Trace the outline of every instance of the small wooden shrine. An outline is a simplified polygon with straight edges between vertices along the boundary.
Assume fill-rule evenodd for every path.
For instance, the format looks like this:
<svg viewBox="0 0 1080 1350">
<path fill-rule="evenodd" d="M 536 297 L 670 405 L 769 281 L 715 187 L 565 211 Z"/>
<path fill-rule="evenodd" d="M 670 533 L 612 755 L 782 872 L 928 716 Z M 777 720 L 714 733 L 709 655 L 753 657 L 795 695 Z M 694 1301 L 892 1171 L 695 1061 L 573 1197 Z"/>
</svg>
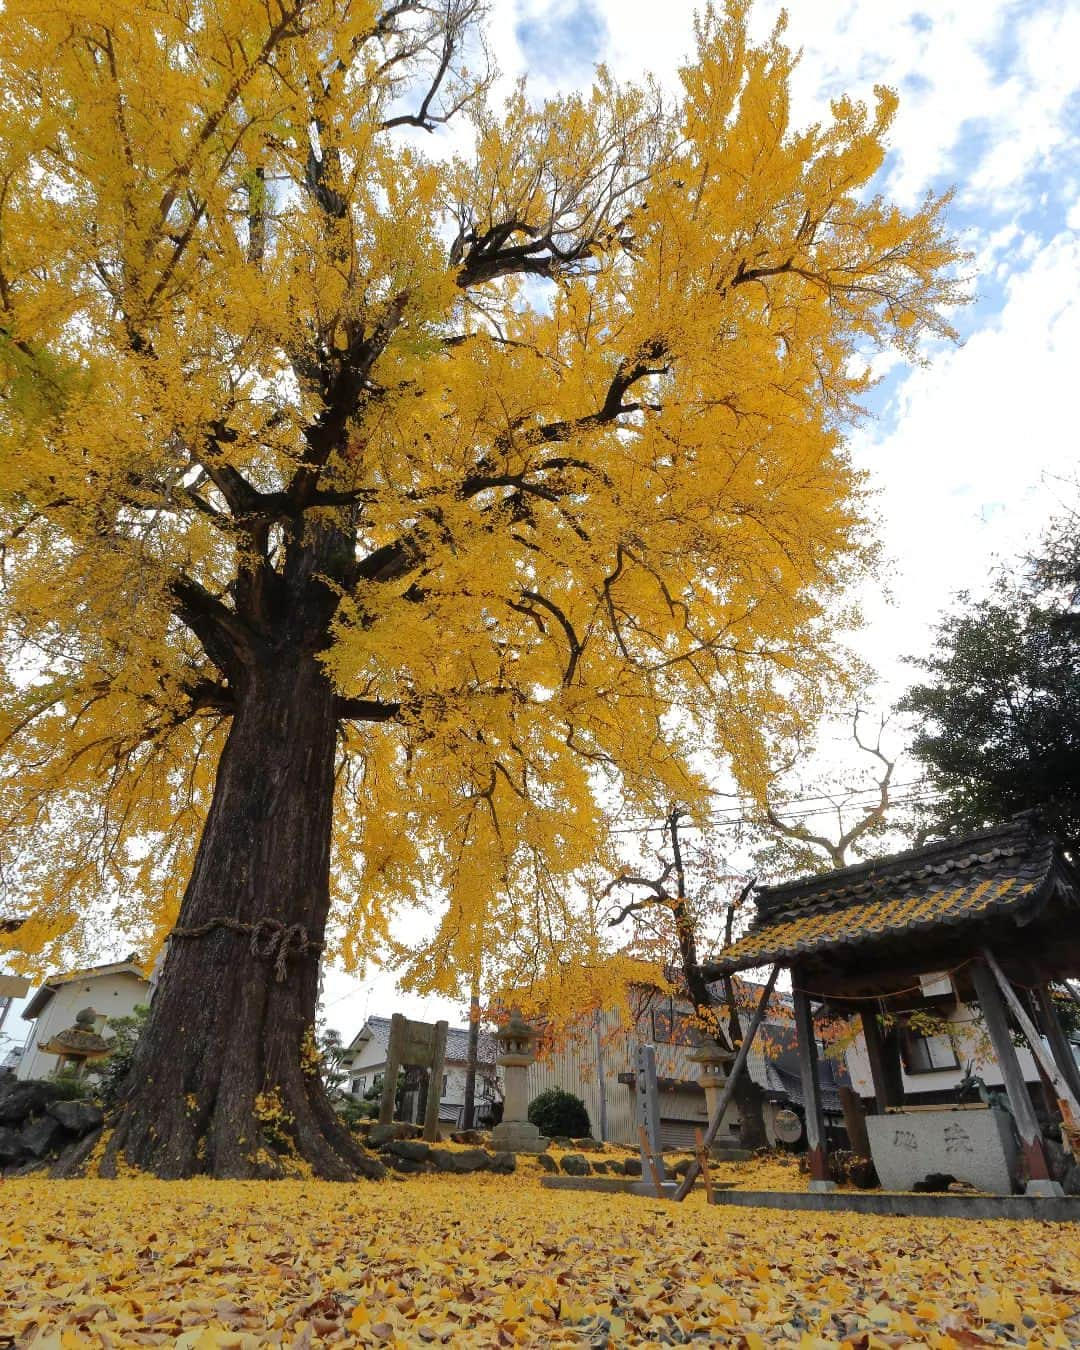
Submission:
<svg viewBox="0 0 1080 1350">
<path fill-rule="evenodd" d="M 1048 1169 L 1044 1138 L 1014 1045 L 1013 1030 L 1021 1032 L 1060 1111 L 1066 1139 L 1080 1159 L 1080 1075 L 1047 985 L 1080 975 L 1080 881 L 1059 844 L 1031 813 L 1002 825 L 881 859 L 756 891 L 757 914 L 749 932 L 702 969 L 709 980 L 766 964 L 791 968 L 813 1190 L 830 1188 L 816 1062 L 813 1002 L 846 1015 L 859 1014 L 871 1069 L 877 1115 L 904 1110 L 898 1039 L 882 1025 L 937 998 L 978 1005 L 1000 1067 L 1023 1158 L 1020 1170 L 1030 1195 L 1061 1194 Z"/>
</svg>

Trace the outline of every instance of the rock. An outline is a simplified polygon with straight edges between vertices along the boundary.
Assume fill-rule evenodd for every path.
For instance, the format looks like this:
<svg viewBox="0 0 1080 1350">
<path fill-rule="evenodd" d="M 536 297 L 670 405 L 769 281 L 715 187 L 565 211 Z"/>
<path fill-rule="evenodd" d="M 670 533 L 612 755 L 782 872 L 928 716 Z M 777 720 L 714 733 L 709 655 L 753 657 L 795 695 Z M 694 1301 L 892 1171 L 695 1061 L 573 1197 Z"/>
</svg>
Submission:
<svg viewBox="0 0 1080 1350">
<path fill-rule="evenodd" d="M 599 1174 L 607 1174 L 609 1169 L 607 1161 L 596 1159 L 590 1160 L 593 1172 Z"/>
<path fill-rule="evenodd" d="M 0 1124 L 8 1125 L 21 1123 L 30 1116 L 38 1114 L 62 1095 L 62 1090 L 54 1084 L 38 1080 L 17 1081 L 12 1085 L 0 1090 Z"/>
<path fill-rule="evenodd" d="M 558 1171 L 558 1166 L 554 1158 L 550 1155 L 546 1153 L 536 1155 L 540 1167 L 547 1172 L 552 1173 Z"/>
<path fill-rule="evenodd" d="M 451 1142 L 464 1145 L 484 1145 L 490 1138 L 490 1131 L 479 1129 L 466 1129 L 452 1132 L 449 1137 Z"/>
<path fill-rule="evenodd" d="M 101 1129 L 96 1129 L 89 1132 L 80 1138 L 71 1140 L 59 1153 L 49 1170 L 50 1178 L 69 1179 L 82 1176 L 88 1161 L 101 1135 Z"/>
<path fill-rule="evenodd" d="M 431 1153 L 431 1146 L 422 1140 L 392 1140 L 382 1150 L 383 1154 L 401 1160 L 406 1160 L 419 1163 L 427 1161 Z"/>
<path fill-rule="evenodd" d="M 442 1148 L 431 1149 L 430 1159 L 440 1171 L 465 1174 L 489 1169 L 491 1157 L 485 1150 L 475 1148 L 458 1151 Z"/>
<path fill-rule="evenodd" d="M 19 1135 L 19 1140 L 24 1151 L 37 1159 L 41 1159 L 62 1142 L 64 1135 L 64 1128 L 56 1118 L 50 1115 L 43 1115 L 25 1125 Z"/>
<path fill-rule="evenodd" d="M 607 1160 L 607 1166 L 608 1174 L 619 1175 L 624 1175 L 624 1164 L 623 1160 L 616 1158 Z"/>
<path fill-rule="evenodd" d="M 496 1152 L 491 1156 L 488 1170 L 497 1174 L 510 1174 L 516 1170 L 516 1158 L 514 1154 L 509 1152 Z"/>
<path fill-rule="evenodd" d="M 409 1175 L 423 1173 L 429 1171 L 431 1167 L 429 1162 L 391 1155 L 386 1158 L 391 1168 L 396 1172 Z"/>
<path fill-rule="evenodd" d="M 671 1169 L 676 1177 L 684 1177 L 693 1165 L 694 1159 L 690 1158 L 682 1158 L 675 1163 Z"/>
<path fill-rule="evenodd" d="M 588 1160 L 580 1153 L 570 1153 L 563 1156 L 560 1163 L 561 1170 L 568 1175 L 577 1176 L 588 1176 L 591 1170 Z"/>
<path fill-rule="evenodd" d="M 17 1131 L 7 1126 L 0 1126 L 0 1166 L 5 1166 L 17 1161 L 24 1156 L 24 1150 Z"/>
<path fill-rule="evenodd" d="M 574 1146 L 574 1142 L 570 1137 L 557 1135 L 551 1137 L 550 1142 L 552 1146 L 562 1149 L 572 1149 Z"/>
<path fill-rule="evenodd" d="M 391 1141 L 416 1139 L 423 1133 L 420 1126 L 405 1122 L 392 1122 L 387 1124 L 374 1124 L 369 1130 L 366 1141 L 369 1147 L 378 1148 Z"/>
<path fill-rule="evenodd" d="M 950 1187 L 957 1179 L 950 1174 L 942 1173 L 930 1173 L 923 1180 L 915 1182 L 911 1188 L 913 1192 L 935 1193 L 948 1191 Z"/>
<path fill-rule="evenodd" d="M 602 1152 L 604 1149 L 604 1144 L 591 1137 L 577 1138 L 572 1141 L 574 1147 L 580 1151 L 595 1152 Z"/>
<path fill-rule="evenodd" d="M 75 1100 L 66 1101 L 60 1100 L 50 1104 L 47 1109 L 48 1114 L 55 1118 L 66 1130 L 80 1137 L 103 1124 L 104 1116 L 102 1110 L 96 1105 L 90 1102 Z"/>
<path fill-rule="evenodd" d="M 627 1157 L 623 1163 L 623 1171 L 626 1176 L 640 1177 L 642 1174 L 642 1166 L 640 1158 L 636 1157 Z"/>
</svg>

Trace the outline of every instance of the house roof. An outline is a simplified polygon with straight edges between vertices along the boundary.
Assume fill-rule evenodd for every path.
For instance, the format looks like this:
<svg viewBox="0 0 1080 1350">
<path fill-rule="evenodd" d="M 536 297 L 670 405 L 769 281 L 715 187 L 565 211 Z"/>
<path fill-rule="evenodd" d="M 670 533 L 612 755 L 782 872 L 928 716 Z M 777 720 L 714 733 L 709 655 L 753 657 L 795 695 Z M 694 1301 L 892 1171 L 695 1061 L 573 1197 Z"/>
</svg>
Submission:
<svg viewBox="0 0 1080 1350">
<path fill-rule="evenodd" d="M 390 1018 L 372 1016 L 366 1019 L 364 1025 L 347 1047 L 348 1051 L 356 1051 L 370 1041 L 374 1041 L 384 1053 L 388 1048 L 391 1024 Z M 445 1057 L 445 1063 L 467 1063 L 469 1028 L 448 1027 Z M 496 1038 L 493 1033 L 480 1031 L 477 1053 L 478 1063 L 494 1063 L 497 1051 Z"/>
<path fill-rule="evenodd" d="M 134 955 L 123 961 L 84 969 L 62 974 L 50 975 L 29 1001 L 23 1010 L 21 1015 L 24 1020 L 34 1020 L 39 1017 L 58 988 L 66 984 L 76 981 L 129 973 L 145 981 L 147 977 L 142 967 L 135 962 Z"/>
<path fill-rule="evenodd" d="M 992 918 L 1027 923 L 1054 893 L 1062 890 L 1075 902 L 1080 895 L 1075 878 L 1062 856 L 1059 844 L 1028 814 L 987 830 L 786 884 L 757 888 L 757 914 L 749 932 L 703 968 L 708 978 L 773 963 L 794 964 L 805 958 L 843 949 L 865 949 L 899 935 L 905 939 L 948 930 Z"/>
</svg>

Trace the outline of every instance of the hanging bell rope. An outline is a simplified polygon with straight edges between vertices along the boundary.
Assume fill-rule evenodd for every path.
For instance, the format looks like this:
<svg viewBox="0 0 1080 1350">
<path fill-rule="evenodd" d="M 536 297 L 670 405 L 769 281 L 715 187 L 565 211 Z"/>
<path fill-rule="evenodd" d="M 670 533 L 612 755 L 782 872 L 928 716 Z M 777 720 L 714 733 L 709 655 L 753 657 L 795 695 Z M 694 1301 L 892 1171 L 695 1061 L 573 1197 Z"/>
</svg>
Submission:
<svg viewBox="0 0 1080 1350">
<path fill-rule="evenodd" d="M 175 926 L 169 937 L 199 938 L 218 928 L 250 935 L 249 951 L 254 958 L 272 961 L 276 980 L 281 983 L 285 979 L 287 962 L 290 956 L 301 957 L 310 952 L 321 952 L 325 943 L 310 938 L 304 925 L 297 923 L 289 925 L 275 919 L 265 918 L 253 923 L 247 923 L 225 916 L 216 916 L 200 925 L 184 928 Z"/>
</svg>

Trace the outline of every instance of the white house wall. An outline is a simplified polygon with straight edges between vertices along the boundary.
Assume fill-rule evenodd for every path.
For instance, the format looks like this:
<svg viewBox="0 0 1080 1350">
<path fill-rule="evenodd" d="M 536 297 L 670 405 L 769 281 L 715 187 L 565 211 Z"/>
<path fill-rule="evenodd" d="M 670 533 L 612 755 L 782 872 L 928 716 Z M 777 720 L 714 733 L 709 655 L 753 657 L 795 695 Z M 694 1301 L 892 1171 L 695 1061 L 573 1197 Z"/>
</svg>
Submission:
<svg viewBox="0 0 1080 1350">
<path fill-rule="evenodd" d="M 911 1074 L 901 1068 L 904 1094 L 952 1092 L 964 1078 L 969 1061 L 973 1063 L 973 1072 L 990 1087 L 1001 1088 L 1004 1080 L 984 1029 L 975 1019 L 976 1011 L 968 1005 L 961 1005 L 949 1012 L 940 1014 L 942 1021 L 947 1023 L 948 1035 L 953 1044 L 960 1067 Z M 862 1097 L 872 1097 L 874 1093 L 869 1061 L 861 1030 L 846 1053 L 846 1063 L 853 1087 Z M 1040 1081 L 1038 1071 L 1030 1051 L 1025 1047 L 1017 1047 L 1017 1057 L 1026 1082 L 1033 1083 Z"/>
<path fill-rule="evenodd" d="M 104 975 L 92 975 L 59 985 L 47 1003 L 41 1015 L 32 1023 L 16 1072 L 18 1079 L 47 1078 L 57 1069 L 58 1057 L 39 1050 L 39 1043 L 47 1043 L 57 1034 L 74 1026 L 77 1013 L 88 1007 L 106 1019 L 130 1016 L 137 1004 L 148 1002 L 149 986 L 147 981 L 129 972 Z M 107 1019 L 103 1028 L 99 1022 L 98 1031 L 107 1039 L 111 1038 Z"/>
</svg>

